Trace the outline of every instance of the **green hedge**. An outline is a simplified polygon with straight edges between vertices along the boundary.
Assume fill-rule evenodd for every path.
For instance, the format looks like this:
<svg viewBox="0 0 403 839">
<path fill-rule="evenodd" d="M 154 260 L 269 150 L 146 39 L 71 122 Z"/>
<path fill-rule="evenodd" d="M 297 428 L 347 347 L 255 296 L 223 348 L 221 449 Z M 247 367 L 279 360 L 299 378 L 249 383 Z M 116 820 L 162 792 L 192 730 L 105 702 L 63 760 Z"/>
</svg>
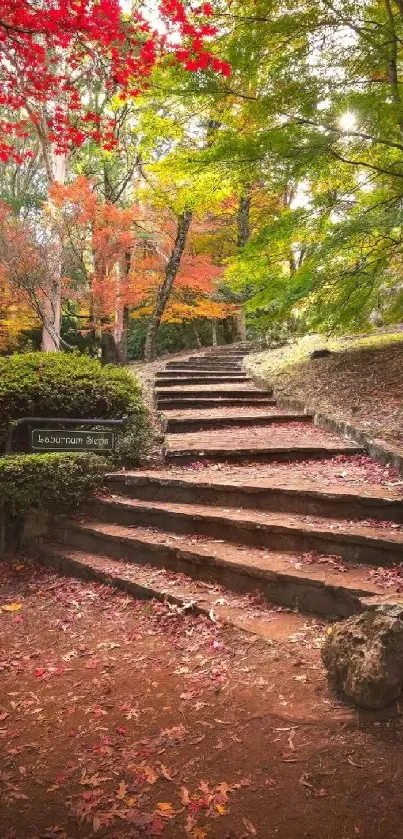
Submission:
<svg viewBox="0 0 403 839">
<path fill-rule="evenodd" d="M 127 370 L 111 365 L 102 366 L 100 362 L 78 353 L 35 353 L 16 354 L 6 358 L 0 358 L 0 447 L 4 448 L 7 427 L 11 421 L 24 416 L 95 418 L 122 418 L 125 414 L 129 417 L 125 438 L 121 440 L 118 450 L 120 461 L 129 465 L 138 463 L 151 435 L 148 413 L 143 402 L 140 389 L 136 380 Z"/>
<path fill-rule="evenodd" d="M 82 453 L 47 453 L 14 455 L 0 458 L 0 500 L 12 515 L 21 515 L 30 510 L 38 509 L 62 514 L 75 508 L 96 489 L 102 486 L 103 477 L 109 466 L 107 459 L 92 454 Z"/>
</svg>

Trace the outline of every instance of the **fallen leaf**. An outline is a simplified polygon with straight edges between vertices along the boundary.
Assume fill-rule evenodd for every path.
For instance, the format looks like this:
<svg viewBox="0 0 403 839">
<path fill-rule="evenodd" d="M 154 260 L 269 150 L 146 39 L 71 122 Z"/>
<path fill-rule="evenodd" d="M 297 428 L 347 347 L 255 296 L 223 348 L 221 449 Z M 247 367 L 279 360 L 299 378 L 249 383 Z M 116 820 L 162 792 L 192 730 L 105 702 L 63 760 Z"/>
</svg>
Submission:
<svg viewBox="0 0 403 839">
<path fill-rule="evenodd" d="M 293 741 L 296 734 L 296 729 L 292 729 L 290 732 L 288 739 L 288 748 L 289 746 L 290 750 L 295 751 L 295 750 L 294 742 Z"/>
<path fill-rule="evenodd" d="M 181 802 L 184 806 L 188 806 L 190 804 L 190 800 L 189 791 L 187 788 L 182 786 L 180 789 L 180 798 Z"/>
<path fill-rule="evenodd" d="M 215 807 L 216 810 L 221 816 L 226 814 L 227 812 L 226 808 L 221 804 L 216 804 Z"/>
<path fill-rule="evenodd" d="M 148 834 L 151 836 L 161 836 L 165 832 L 166 824 L 162 818 L 158 818 L 154 818 L 148 829 Z"/>
<path fill-rule="evenodd" d="M 202 780 L 199 785 L 199 789 L 205 794 L 210 794 L 210 789 L 208 784 L 206 781 Z"/>
<path fill-rule="evenodd" d="M 98 831 L 100 828 L 102 824 L 102 823 L 99 817 L 95 816 L 94 816 L 92 821 L 92 825 L 93 831 L 94 833 Z"/>
<path fill-rule="evenodd" d="M 255 827 L 251 821 L 244 817 L 243 820 L 244 825 L 246 829 L 250 835 L 257 835 L 257 831 Z"/>
<path fill-rule="evenodd" d="M 38 678 L 42 678 L 46 673 L 46 669 L 44 668 L 36 668 L 34 671 L 34 675 Z"/>
<path fill-rule="evenodd" d="M 116 798 L 119 800 L 123 800 L 127 794 L 128 790 L 127 784 L 125 782 L 121 781 L 120 781 L 118 789 L 116 793 Z"/>
<path fill-rule="evenodd" d="M 231 787 L 225 782 L 223 782 L 218 785 L 217 789 L 220 795 L 224 801 L 228 800 L 228 793 L 231 789 Z"/>
<path fill-rule="evenodd" d="M 167 802 L 158 802 L 157 807 L 157 808 L 160 812 L 167 813 L 171 813 L 173 809 L 173 805 L 171 803 Z"/>
<path fill-rule="evenodd" d="M 348 757 L 347 760 L 353 767 L 362 769 L 364 768 L 362 764 L 356 763 L 353 759 Z"/>
<path fill-rule="evenodd" d="M 95 774 L 91 776 L 86 774 L 84 770 L 80 782 L 80 784 L 84 786 L 89 786 L 95 788 L 99 786 L 101 780 L 105 780 L 105 778 L 100 778 L 98 774 Z"/>
<path fill-rule="evenodd" d="M 18 611 L 22 608 L 22 604 L 17 602 L 13 602 L 9 604 L 4 604 L 0 606 L 0 610 L 4 612 L 9 612 L 13 613 Z"/>
<path fill-rule="evenodd" d="M 270 777 L 265 779 L 265 785 L 270 788 L 274 788 L 277 784 L 277 781 L 272 777 Z"/>
<path fill-rule="evenodd" d="M 184 826 L 185 833 L 190 834 L 191 834 L 193 829 L 194 829 L 195 819 L 194 815 L 188 814 L 186 818 L 186 822 Z"/>
<path fill-rule="evenodd" d="M 143 767 L 142 766 L 142 771 L 144 774 L 148 783 L 152 785 L 158 780 L 158 773 L 151 767 L 147 765 Z"/>
<path fill-rule="evenodd" d="M 310 777 L 305 773 L 300 777 L 299 782 L 299 783 L 306 787 L 310 789 L 313 789 L 313 784 L 308 781 L 308 777 Z"/>
</svg>

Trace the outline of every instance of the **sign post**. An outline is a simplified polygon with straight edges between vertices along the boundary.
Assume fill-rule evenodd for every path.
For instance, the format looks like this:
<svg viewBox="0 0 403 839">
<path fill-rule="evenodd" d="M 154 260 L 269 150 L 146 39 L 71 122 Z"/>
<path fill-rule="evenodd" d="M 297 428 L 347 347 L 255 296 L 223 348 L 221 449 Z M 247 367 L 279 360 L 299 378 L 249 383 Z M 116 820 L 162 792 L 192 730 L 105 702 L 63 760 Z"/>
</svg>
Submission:
<svg viewBox="0 0 403 839">
<path fill-rule="evenodd" d="M 35 429 L 31 431 L 31 449 L 34 451 L 84 451 L 109 452 L 113 450 L 115 445 L 115 436 L 113 432 L 107 431 L 85 431 L 73 429 L 67 431 L 52 429 Z"/>
<path fill-rule="evenodd" d="M 90 425 L 95 429 L 104 426 L 121 429 L 125 426 L 128 418 L 125 416 L 120 419 L 94 418 L 90 419 L 53 417 L 35 417 L 22 417 L 10 423 L 6 439 L 5 454 L 9 455 L 13 452 L 14 440 L 14 435 L 17 429 L 24 426 L 30 426 L 45 423 L 57 426 L 82 426 L 78 429 L 38 428 L 29 431 L 28 435 L 31 451 L 37 452 L 54 451 L 90 451 L 105 453 L 113 451 L 115 447 L 115 434 L 110 431 L 91 430 Z"/>
</svg>

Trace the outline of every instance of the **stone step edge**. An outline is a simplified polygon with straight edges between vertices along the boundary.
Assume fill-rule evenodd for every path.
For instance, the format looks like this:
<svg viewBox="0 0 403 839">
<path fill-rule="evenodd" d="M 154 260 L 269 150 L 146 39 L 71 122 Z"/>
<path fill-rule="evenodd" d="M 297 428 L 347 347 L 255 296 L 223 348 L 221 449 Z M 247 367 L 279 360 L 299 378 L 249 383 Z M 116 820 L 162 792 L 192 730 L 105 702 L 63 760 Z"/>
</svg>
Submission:
<svg viewBox="0 0 403 839">
<path fill-rule="evenodd" d="M 34 557 L 42 564 L 55 568 L 62 573 L 66 573 L 66 569 L 71 568 L 78 571 L 84 571 L 84 574 L 78 574 L 88 580 L 87 571 L 94 571 L 95 575 L 91 579 L 110 585 L 121 587 L 137 598 L 142 599 L 155 599 L 183 607 L 186 601 L 181 598 L 169 593 L 163 593 L 151 587 L 126 580 L 123 588 L 118 582 L 125 578 L 111 576 L 76 559 L 72 559 L 65 555 L 79 553 L 86 553 L 89 557 L 91 554 L 74 548 L 68 545 L 50 542 L 41 544 L 41 551 Z M 209 614 L 204 607 L 194 604 L 191 609 L 197 614 Z M 108 557 L 106 558 L 118 567 L 121 561 Z M 129 587 L 125 586 L 127 581 Z"/>
<path fill-rule="evenodd" d="M 229 364 L 226 362 L 216 362 L 207 364 L 205 361 L 205 363 L 195 364 L 195 363 L 183 365 L 179 365 L 169 366 L 167 364 L 163 371 L 157 371 L 160 372 L 173 373 L 177 371 L 196 372 L 196 373 L 201 371 L 206 373 L 223 372 L 227 372 L 231 374 L 233 372 L 244 372 L 240 364 L 237 363 L 233 364 Z"/>
<path fill-rule="evenodd" d="M 182 379 L 182 377 L 191 379 L 206 378 L 213 380 L 217 378 L 227 378 L 230 380 L 251 380 L 247 374 L 241 371 L 226 370 L 222 371 L 190 370 L 182 369 L 178 368 L 178 369 L 159 371 L 155 374 L 156 381 L 174 378 Z"/>
<path fill-rule="evenodd" d="M 325 499 L 336 502 L 342 501 L 346 503 L 379 504 L 385 506 L 385 510 L 392 505 L 401 505 L 403 514 L 403 498 L 390 498 L 380 495 L 369 495 L 341 489 L 338 493 L 333 490 L 329 492 L 326 488 L 320 489 L 307 486 L 296 487 L 275 483 L 264 487 L 259 482 L 253 483 L 236 482 L 232 483 L 224 480 L 205 481 L 194 481 L 191 477 L 163 476 L 156 476 L 151 473 L 140 472 L 136 473 L 120 472 L 110 472 L 105 477 L 106 482 L 122 481 L 125 485 L 138 486 L 151 485 L 179 487 L 185 489 L 189 488 L 231 493 L 233 492 L 254 495 L 260 493 L 283 495 L 292 497 L 306 496 L 310 499 Z"/>
<path fill-rule="evenodd" d="M 246 377 L 230 377 L 226 376 L 210 378 L 208 377 L 201 376 L 189 378 L 169 377 L 156 380 L 155 384 L 158 389 L 160 386 L 169 387 L 179 387 L 187 385 L 195 386 L 200 385 L 216 385 L 233 384 L 238 386 L 240 385 L 249 383 L 251 381 Z"/>
<path fill-rule="evenodd" d="M 277 423 L 304 422 L 308 423 L 312 421 L 312 417 L 307 414 L 287 414 L 283 413 L 275 414 L 262 414 L 260 415 L 241 415 L 234 417 L 211 417 L 207 416 L 203 417 L 164 417 L 162 424 L 162 430 L 166 433 L 180 433 L 185 432 L 190 429 L 194 431 L 226 427 L 249 426 L 247 427 L 270 425 Z"/>
<path fill-rule="evenodd" d="M 167 502 L 148 502 L 129 498 L 102 497 L 93 502 L 88 502 L 83 512 L 93 518 L 98 517 L 100 509 L 130 512 L 149 516 L 152 511 L 163 517 L 171 517 L 181 520 L 188 520 L 193 526 L 196 521 L 213 523 L 233 528 L 240 533 L 237 539 L 226 538 L 227 543 L 250 546 L 248 542 L 242 541 L 242 532 L 255 530 L 287 536 L 316 537 L 326 543 L 336 542 L 342 545 L 351 545 L 367 549 L 386 550 L 403 555 L 403 541 L 395 541 L 384 536 L 385 531 L 381 530 L 379 534 L 373 535 L 372 529 L 367 528 L 371 532 L 357 532 L 331 528 L 321 528 L 314 524 L 301 522 L 291 514 L 272 513 L 267 511 L 254 511 L 255 518 L 245 515 L 241 518 L 233 516 L 235 511 L 224 511 L 219 508 L 206 506 L 202 509 L 195 509 L 196 505 L 189 505 L 189 510 L 179 508 L 187 506 L 176 504 L 171 505 Z M 165 524 L 162 528 L 154 521 L 149 526 L 161 530 L 168 530 Z M 259 513 L 273 519 L 268 521 L 259 520 Z M 374 566 L 374 562 L 363 563 L 357 559 L 359 565 L 366 564 Z M 244 514 L 253 512 L 245 509 Z M 325 517 L 325 521 L 333 521 Z M 377 559 L 377 565 L 382 565 Z"/>
<path fill-rule="evenodd" d="M 195 404 L 199 407 L 221 407 L 226 405 L 234 407 L 239 406 L 245 406 L 250 407 L 258 405 L 271 406 L 275 406 L 276 402 L 274 398 L 270 397 L 261 398 L 231 397 L 227 397 L 215 398 L 207 395 L 200 398 L 195 399 L 186 396 L 182 398 L 178 397 L 159 397 L 157 400 L 157 407 L 172 407 L 171 402 L 178 408 L 184 404 L 187 408 L 190 404 L 194 408 Z"/>
<path fill-rule="evenodd" d="M 232 390 L 226 390 L 220 387 L 213 390 L 196 390 L 191 387 L 185 387 L 182 389 L 177 386 L 170 388 L 168 384 L 165 388 L 158 386 L 153 390 L 157 398 L 170 396 L 174 397 L 181 396 L 195 399 L 215 395 L 217 399 L 219 395 L 224 397 L 241 397 L 250 398 L 251 393 L 255 399 L 270 397 L 270 392 L 259 390 L 237 387 Z"/>
<path fill-rule="evenodd" d="M 111 557 L 117 563 L 123 561 L 140 566 L 149 564 L 157 568 L 167 568 L 175 573 L 183 573 L 197 581 L 197 571 L 202 565 L 206 568 L 216 583 L 234 592 L 240 593 L 239 589 L 222 580 L 221 576 L 226 574 L 236 582 L 247 577 L 249 593 L 258 590 L 266 596 L 268 601 L 291 608 L 295 608 L 329 617 L 344 617 L 361 611 L 361 598 L 370 603 L 372 597 L 378 597 L 380 593 L 371 589 L 371 585 L 359 587 L 342 584 L 345 577 L 341 575 L 340 585 L 326 580 L 326 570 L 323 571 L 323 579 L 316 579 L 308 574 L 301 576 L 291 571 L 267 569 L 246 565 L 209 552 L 202 552 L 195 547 L 189 546 L 185 549 L 177 545 L 166 544 L 162 541 L 168 534 L 162 530 L 160 542 L 149 542 L 143 537 L 138 537 L 135 533 L 129 532 L 125 535 L 117 535 L 94 527 L 91 522 L 79 524 L 67 521 L 64 527 L 64 534 L 71 532 L 106 543 L 117 545 L 136 551 L 136 556 L 141 550 L 146 552 L 144 562 L 137 562 L 126 556 L 124 560 Z M 317 603 L 316 609 L 308 606 L 310 596 L 315 597 L 315 593 L 330 598 L 330 603 L 325 608 Z M 176 563 L 187 566 L 188 571 L 179 571 L 171 566 Z M 61 547 L 69 547 L 74 550 L 82 550 L 75 545 L 67 542 Z M 159 559 L 159 553 L 169 557 L 170 565 Z M 109 557 L 104 545 L 99 547 L 99 552 Z M 287 587 L 295 586 L 295 593 L 290 597 Z M 275 558 L 276 551 L 266 551 Z M 221 546 L 214 544 L 216 551 Z"/>
<path fill-rule="evenodd" d="M 119 561 L 108 558 L 108 562 L 112 568 L 116 569 L 115 573 L 108 572 L 97 567 L 91 559 L 94 555 L 70 549 L 65 549 L 61 546 L 48 544 L 36 559 L 42 564 L 60 573 L 82 579 L 89 580 L 110 586 L 126 593 L 139 600 L 156 600 L 174 607 L 178 614 L 186 614 L 191 613 L 203 616 L 221 625 L 234 627 L 239 631 L 249 635 L 265 638 L 273 634 L 270 630 L 271 624 L 259 617 L 248 620 L 244 615 L 242 608 L 231 605 L 223 607 L 217 604 L 211 599 L 208 604 L 204 605 L 196 600 L 192 588 L 180 595 L 174 595 L 169 592 L 162 591 L 154 585 L 146 585 L 132 580 L 118 573 Z M 207 591 L 203 590 L 203 599 L 207 601 Z M 86 563 L 79 556 L 83 554 L 87 557 Z M 185 588 L 185 583 L 181 580 L 181 588 Z"/>
<path fill-rule="evenodd" d="M 257 386 L 261 388 L 267 388 L 269 392 L 273 392 L 274 396 L 279 407 L 304 411 L 312 414 L 314 424 L 321 428 L 338 434 L 344 438 L 359 445 L 376 461 L 385 466 L 393 466 L 403 478 L 403 450 L 380 438 L 374 438 L 368 435 L 363 429 L 348 421 L 338 419 L 318 410 L 301 400 L 295 399 L 286 395 L 280 390 L 268 386 L 267 381 L 253 373 L 253 371 L 248 371 L 248 373 Z"/>
<path fill-rule="evenodd" d="M 220 462 L 246 460 L 260 460 L 264 459 L 268 462 L 273 461 L 292 461 L 309 458 L 314 459 L 325 459 L 340 455 L 354 455 L 363 453 L 363 448 L 349 444 L 344 446 L 342 444 L 324 447 L 312 445 L 303 446 L 299 445 L 291 446 L 264 446 L 253 448 L 225 449 L 217 447 L 204 447 L 200 449 L 171 448 L 166 443 L 163 447 L 163 456 L 167 462 L 196 462 L 200 460 L 211 460 Z"/>
</svg>

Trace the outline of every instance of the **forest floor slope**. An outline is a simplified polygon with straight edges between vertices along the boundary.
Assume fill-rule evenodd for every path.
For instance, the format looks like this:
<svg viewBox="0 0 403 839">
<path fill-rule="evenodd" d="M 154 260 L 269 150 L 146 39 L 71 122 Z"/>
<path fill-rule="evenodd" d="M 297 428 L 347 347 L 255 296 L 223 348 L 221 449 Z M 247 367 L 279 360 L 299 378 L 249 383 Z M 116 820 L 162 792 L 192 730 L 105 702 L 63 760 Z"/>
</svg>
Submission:
<svg viewBox="0 0 403 839">
<path fill-rule="evenodd" d="M 403 775 L 402 724 L 393 707 L 386 715 L 358 715 L 331 695 L 320 660 L 320 647 L 325 629 L 322 622 L 312 618 L 284 642 L 265 640 L 225 627 L 203 617 L 176 614 L 168 605 L 138 601 L 98 584 L 66 579 L 21 559 L 0 566 L 0 621 L 3 645 L 0 663 L 3 690 L 0 705 L 0 836 L 4 839 L 81 839 L 95 835 L 101 839 L 162 836 L 168 839 L 246 839 L 253 837 L 285 839 L 344 839 L 402 837 L 402 808 L 395 796 Z M 286 615 L 276 608 L 270 615 L 273 626 Z"/>
<path fill-rule="evenodd" d="M 279 349 L 262 352 L 249 357 L 246 362 L 247 371 L 264 380 L 280 394 L 304 402 L 308 407 L 334 418 L 350 422 L 364 431 L 369 437 L 382 439 L 403 450 L 403 332 L 392 332 L 380 333 L 365 337 L 351 337 L 330 341 L 321 336 L 308 336 Z M 310 355 L 313 350 L 326 347 L 332 352 L 329 356 L 311 359 Z"/>
</svg>

